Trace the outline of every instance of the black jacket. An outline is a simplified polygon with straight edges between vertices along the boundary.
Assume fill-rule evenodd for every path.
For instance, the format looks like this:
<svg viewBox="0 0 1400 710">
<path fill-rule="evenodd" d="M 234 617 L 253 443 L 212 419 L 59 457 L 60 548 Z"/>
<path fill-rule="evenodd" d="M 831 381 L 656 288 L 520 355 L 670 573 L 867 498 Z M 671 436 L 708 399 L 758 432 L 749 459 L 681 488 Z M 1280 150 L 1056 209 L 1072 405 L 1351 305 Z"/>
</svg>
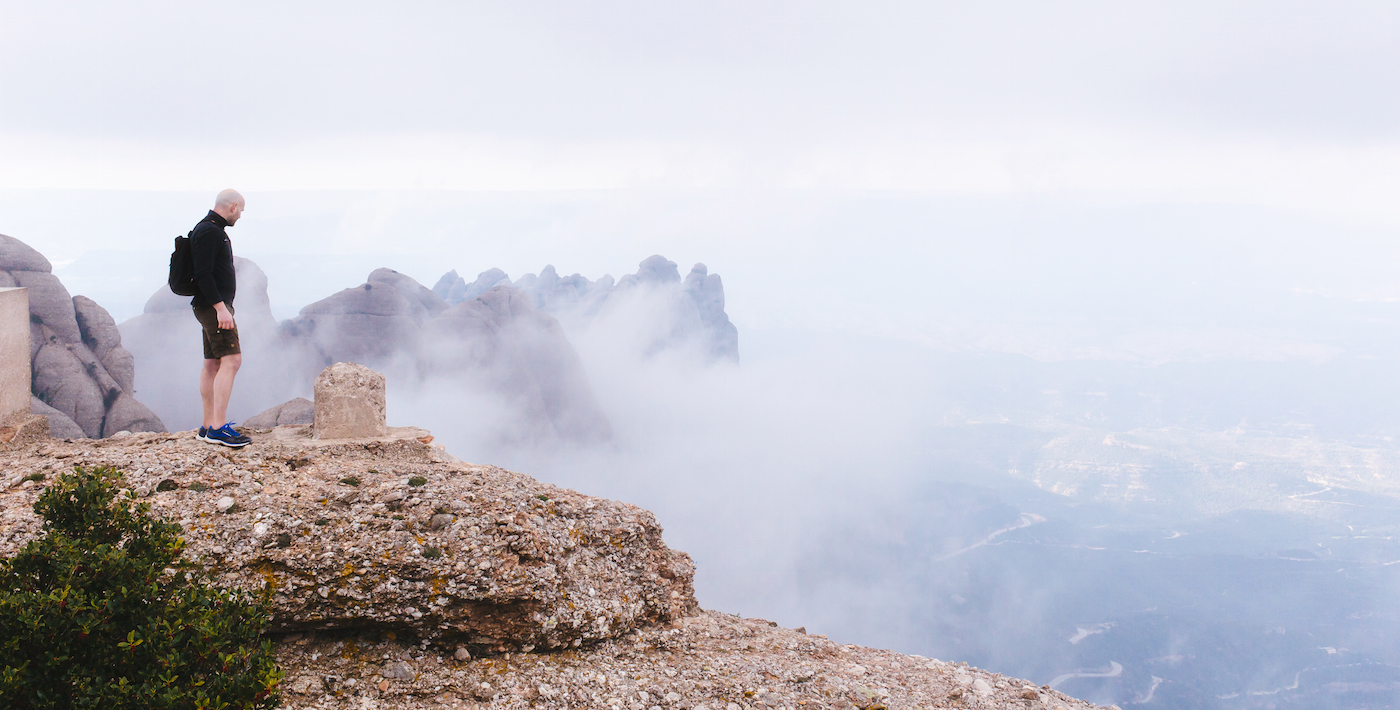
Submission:
<svg viewBox="0 0 1400 710">
<path fill-rule="evenodd" d="M 222 301 L 231 307 L 236 291 L 236 280 L 231 243 L 224 229 L 229 222 L 212 210 L 192 229 L 191 248 L 195 280 L 198 291 L 190 303 L 194 306 L 208 307 Z"/>
</svg>

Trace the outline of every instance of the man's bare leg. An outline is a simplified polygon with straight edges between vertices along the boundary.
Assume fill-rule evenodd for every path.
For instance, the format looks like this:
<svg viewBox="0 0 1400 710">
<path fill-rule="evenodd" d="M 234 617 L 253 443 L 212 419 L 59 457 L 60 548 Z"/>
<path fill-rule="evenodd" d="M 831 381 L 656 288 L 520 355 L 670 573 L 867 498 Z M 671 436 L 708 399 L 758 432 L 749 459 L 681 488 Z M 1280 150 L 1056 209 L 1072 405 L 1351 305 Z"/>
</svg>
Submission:
<svg viewBox="0 0 1400 710">
<path fill-rule="evenodd" d="M 221 365 L 220 359 L 205 359 L 201 370 L 199 386 L 203 405 L 203 411 L 202 426 L 209 427 L 214 420 L 214 382 Z M 222 426 L 223 422 L 211 425 L 217 427 Z"/>
<path fill-rule="evenodd" d="M 204 403 L 204 427 L 217 429 L 227 423 L 227 409 L 236 375 L 241 365 L 241 354 L 231 354 L 217 360 L 206 360 L 201 375 L 201 393 Z"/>
</svg>

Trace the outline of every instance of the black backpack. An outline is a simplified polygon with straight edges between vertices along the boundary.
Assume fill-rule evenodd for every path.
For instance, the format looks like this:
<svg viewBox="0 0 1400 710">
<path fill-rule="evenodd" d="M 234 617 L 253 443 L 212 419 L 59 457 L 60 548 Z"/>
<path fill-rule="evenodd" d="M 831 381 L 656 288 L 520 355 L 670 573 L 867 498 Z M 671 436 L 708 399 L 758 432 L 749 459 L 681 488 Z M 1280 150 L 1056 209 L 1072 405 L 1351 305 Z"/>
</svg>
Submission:
<svg viewBox="0 0 1400 710">
<path fill-rule="evenodd" d="M 179 236 L 175 238 L 174 250 L 171 255 L 168 283 L 170 290 L 178 296 L 194 296 L 197 290 L 194 274 L 194 269 L 191 244 L 193 231 L 187 236 Z"/>
</svg>

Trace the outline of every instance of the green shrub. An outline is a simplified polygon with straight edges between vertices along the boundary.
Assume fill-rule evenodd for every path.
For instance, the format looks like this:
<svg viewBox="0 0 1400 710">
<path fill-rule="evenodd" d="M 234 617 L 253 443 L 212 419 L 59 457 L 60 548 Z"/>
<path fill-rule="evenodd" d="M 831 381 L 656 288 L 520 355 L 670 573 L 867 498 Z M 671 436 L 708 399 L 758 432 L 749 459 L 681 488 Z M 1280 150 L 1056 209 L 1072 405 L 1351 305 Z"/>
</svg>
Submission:
<svg viewBox="0 0 1400 710">
<path fill-rule="evenodd" d="M 79 470 L 63 475 L 38 497 L 33 510 L 44 518 L 43 536 L 27 544 L 14 558 L 0 560 L 0 707 L 21 710 L 87 708 L 96 710 L 179 709 L 202 710 L 276 708 L 281 671 L 275 665 L 270 642 L 260 638 L 270 619 L 265 606 L 243 592 L 214 589 L 180 559 L 184 546 L 179 526 L 150 516 L 149 505 L 116 498 L 122 474 L 110 468 Z"/>
</svg>

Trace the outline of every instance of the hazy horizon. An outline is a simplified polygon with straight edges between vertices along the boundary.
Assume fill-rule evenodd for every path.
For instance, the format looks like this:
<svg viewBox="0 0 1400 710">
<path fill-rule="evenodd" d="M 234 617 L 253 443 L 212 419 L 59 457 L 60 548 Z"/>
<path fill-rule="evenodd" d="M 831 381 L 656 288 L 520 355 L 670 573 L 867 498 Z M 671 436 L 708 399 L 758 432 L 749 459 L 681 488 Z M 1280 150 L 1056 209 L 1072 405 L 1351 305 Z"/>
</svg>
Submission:
<svg viewBox="0 0 1400 710">
<path fill-rule="evenodd" d="M 17 2 L 0 7 L 0 230 L 45 253 L 72 294 L 89 296 L 127 321 L 162 283 L 173 236 L 187 232 L 225 186 L 243 191 L 249 208 L 231 234 L 235 251 L 264 269 L 278 320 L 387 266 L 430 286 L 451 269 L 470 280 L 485 269 L 621 277 L 654 253 L 723 276 L 727 313 L 739 331 L 740 366 L 706 367 L 678 354 L 643 359 L 626 350 L 627 323 L 563 322 L 617 438 L 607 447 L 549 450 L 495 446 L 481 438 L 448 390 L 390 381 L 390 423 L 428 426 L 454 453 L 656 510 L 670 544 L 696 555 L 700 603 L 858 642 L 972 662 L 1123 707 L 1389 707 L 1400 703 L 1400 609 L 1393 600 L 1400 487 L 1400 279 L 1400 124 L 1393 84 L 1400 68 L 1399 9 L 1387 3 L 922 3 L 492 4 L 246 3 L 235 9 L 143 2 L 118 7 Z M 1061 678 L 1113 662 L 1125 667 L 1118 677 Z"/>
</svg>

